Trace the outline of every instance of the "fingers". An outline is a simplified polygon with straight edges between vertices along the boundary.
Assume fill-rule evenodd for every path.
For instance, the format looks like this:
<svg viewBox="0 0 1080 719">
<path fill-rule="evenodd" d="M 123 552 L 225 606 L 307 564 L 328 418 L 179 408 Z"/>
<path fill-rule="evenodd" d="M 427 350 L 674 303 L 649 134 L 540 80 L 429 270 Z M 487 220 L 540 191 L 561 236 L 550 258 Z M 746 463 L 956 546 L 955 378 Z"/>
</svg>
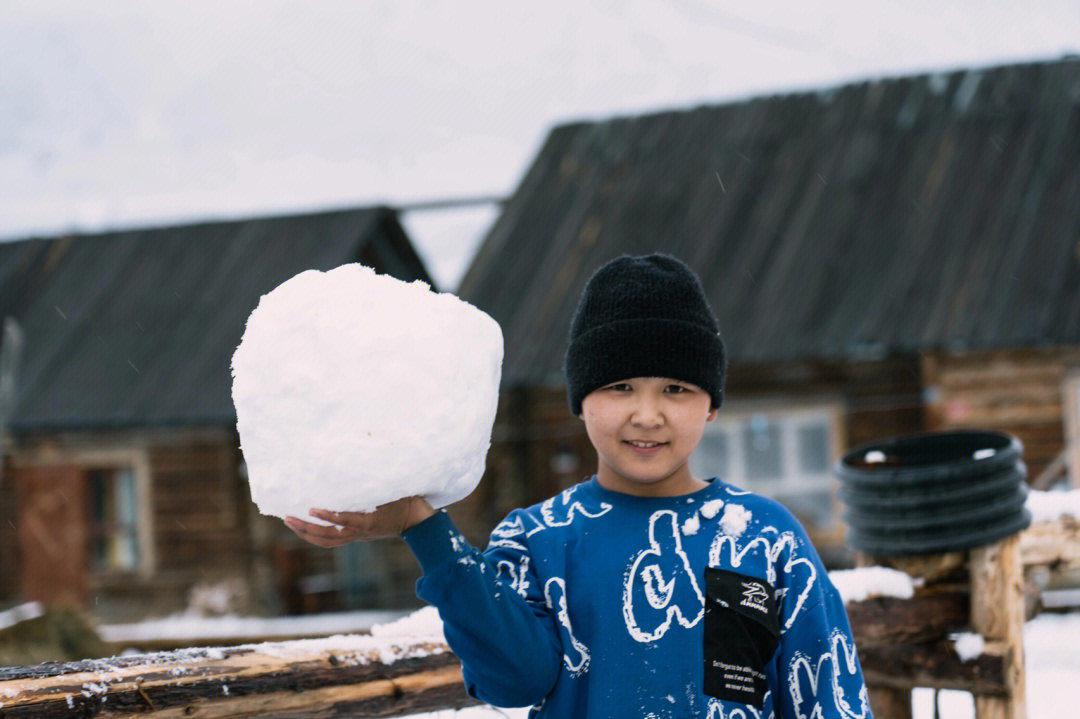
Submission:
<svg viewBox="0 0 1080 719">
<path fill-rule="evenodd" d="M 343 527 L 319 525 L 304 521 L 294 517 L 287 517 L 284 521 L 285 525 L 302 539 L 306 541 L 321 547 L 334 547 L 342 545 L 359 538 Z"/>
<path fill-rule="evenodd" d="M 353 541 L 378 539 L 394 535 L 398 530 L 387 528 L 389 517 L 381 513 L 338 512 L 322 509 L 310 509 L 309 514 L 313 517 L 331 523 L 330 525 L 318 524 L 290 516 L 285 521 L 286 526 L 303 539 L 322 547 L 336 547 Z"/>
<path fill-rule="evenodd" d="M 371 513 L 349 512 L 338 512 L 322 509 L 314 508 L 309 511 L 310 515 L 319 519 L 349 528 L 363 529 L 367 528 L 371 525 L 373 516 Z"/>
<path fill-rule="evenodd" d="M 286 526 L 304 540 L 322 547 L 334 547 L 358 540 L 371 540 L 399 536 L 405 529 L 434 514 L 429 504 L 418 498 L 406 498 L 379 506 L 372 512 L 340 512 L 316 508 L 309 510 L 310 516 L 328 522 L 331 526 L 314 523 L 290 516 L 285 521 Z"/>
</svg>

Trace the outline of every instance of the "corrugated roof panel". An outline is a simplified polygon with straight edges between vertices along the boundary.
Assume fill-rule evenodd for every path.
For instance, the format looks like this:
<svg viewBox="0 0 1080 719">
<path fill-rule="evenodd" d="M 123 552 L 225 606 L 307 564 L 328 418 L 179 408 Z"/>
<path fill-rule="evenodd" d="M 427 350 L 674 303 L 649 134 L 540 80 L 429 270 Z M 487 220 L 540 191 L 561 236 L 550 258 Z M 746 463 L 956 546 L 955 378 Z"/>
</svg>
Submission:
<svg viewBox="0 0 1080 719">
<path fill-rule="evenodd" d="M 398 269 L 394 274 L 405 280 L 431 280 L 411 245 L 399 242 L 404 233 L 391 211 L 377 208 L 125 231 L 51 241 L 41 240 L 0 245 L 0 277 L 19 277 L 26 288 L 17 316 L 27 335 L 12 425 L 15 431 L 116 426 L 228 424 L 234 421 L 229 364 L 247 318 L 263 294 L 304 269 L 326 270 L 358 259 L 366 247 L 379 247 Z M 31 267 L 20 274 L 9 269 L 17 263 Z"/>
<path fill-rule="evenodd" d="M 508 344 L 504 375 L 511 382 L 548 382 L 559 375 L 569 322 L 584 281 L 599 264 L 619 254 L 669 250 L 696 267 L 717 310 L 733 360 L 757 362 L 806 357 L 839 358 L 868 349 L 908 352 L 937 347 L 984 347 L 1080 342 L 1080 281 L 1076 276 L 1080 213 L 1080 60 L 1066 60 L 866 82 L 833 89 L 555 128 L 479 252 L 459 292 L 502 323 Z"/>
</svg>

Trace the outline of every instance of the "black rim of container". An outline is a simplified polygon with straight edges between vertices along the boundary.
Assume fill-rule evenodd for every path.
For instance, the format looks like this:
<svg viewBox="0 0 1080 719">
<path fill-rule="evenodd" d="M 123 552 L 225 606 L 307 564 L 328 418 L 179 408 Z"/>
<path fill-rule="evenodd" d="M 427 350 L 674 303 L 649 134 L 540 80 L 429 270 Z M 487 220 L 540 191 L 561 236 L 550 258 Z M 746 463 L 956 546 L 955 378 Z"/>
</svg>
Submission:
<svg viewBox="0 0 1080 719">
<path fill-rule="evenodd" d="M 1027 493 L 1026 468 L 1021 459 L 1022 446 L 1017 438 L 996 431 L 956 430 L 912 435 L 862 446 L 847 453 L 834 469 L 841 482 L 840 496 L 845 502 L 844 519 L 849 524 L 848 543 L 860 551 L 882 555 L 912 555 L 962 550 L 988 544 L 1028 527 L 1032 518 L 1025 506 Z"/>
</svg>

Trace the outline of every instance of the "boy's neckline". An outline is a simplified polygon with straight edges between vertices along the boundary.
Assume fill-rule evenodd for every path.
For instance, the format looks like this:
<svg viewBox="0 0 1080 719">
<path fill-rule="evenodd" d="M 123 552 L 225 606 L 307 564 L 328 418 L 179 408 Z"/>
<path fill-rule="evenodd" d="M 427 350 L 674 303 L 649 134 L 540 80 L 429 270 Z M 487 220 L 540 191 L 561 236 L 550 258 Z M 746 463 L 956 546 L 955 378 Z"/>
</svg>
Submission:
<svg viewBox="0 0 1080 719">
<path fill-rule="evenodd" d="M 642 496 L 619 492 L 603 487 L 595 474 L 583 483 L 590 487 L 602 498 L 608 501 L 623 502 L 637 504 L 652 504 L 691 503 L 700 499 L 705 499 L 723 489 L 724 484 L 718 477 L 711 477 L 703 480 L 707 485 L 689 493 L 669 496 Z"/>
</svg>

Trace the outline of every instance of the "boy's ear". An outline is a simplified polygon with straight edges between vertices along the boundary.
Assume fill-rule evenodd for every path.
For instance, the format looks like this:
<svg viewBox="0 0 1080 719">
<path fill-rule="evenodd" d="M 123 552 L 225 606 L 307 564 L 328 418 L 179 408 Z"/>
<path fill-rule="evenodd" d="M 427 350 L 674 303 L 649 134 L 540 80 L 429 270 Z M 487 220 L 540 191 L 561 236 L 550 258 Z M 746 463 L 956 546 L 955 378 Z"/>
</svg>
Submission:
<svg viewBox="0 0 1080 719">
<path fill-rule="evenodd" d="M 709 422 L 714 421 L 718 415 L 719 408 L 711 408 L 707 416 L 706 421 Z"/>
</svg>

